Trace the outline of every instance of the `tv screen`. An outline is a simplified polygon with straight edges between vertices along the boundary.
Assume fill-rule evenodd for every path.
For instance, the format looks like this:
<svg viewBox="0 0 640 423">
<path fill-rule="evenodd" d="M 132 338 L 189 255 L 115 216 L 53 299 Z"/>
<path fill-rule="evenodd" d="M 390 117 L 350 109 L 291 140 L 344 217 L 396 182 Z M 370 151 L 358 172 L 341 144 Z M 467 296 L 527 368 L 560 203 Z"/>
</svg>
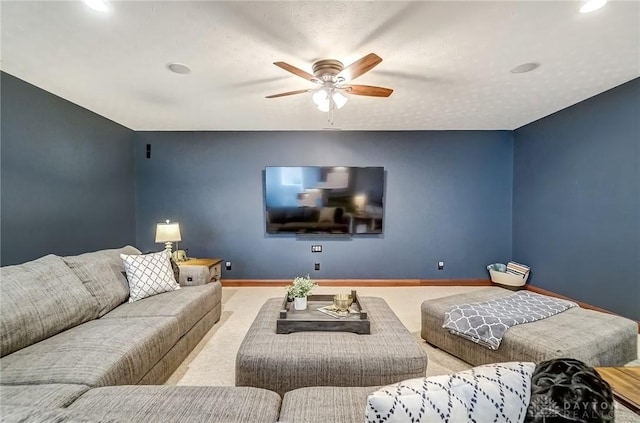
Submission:
<svg viewBox="0 0 640 423">
<path fill-rule="evenodd" d="M 383 230 L 384 202 L 384 167 L 333 167 L 303 166 L 293 167 L 271 166 L 265 168 L 265 225 L 267 234 L 381 234 Z"/>
</svg>

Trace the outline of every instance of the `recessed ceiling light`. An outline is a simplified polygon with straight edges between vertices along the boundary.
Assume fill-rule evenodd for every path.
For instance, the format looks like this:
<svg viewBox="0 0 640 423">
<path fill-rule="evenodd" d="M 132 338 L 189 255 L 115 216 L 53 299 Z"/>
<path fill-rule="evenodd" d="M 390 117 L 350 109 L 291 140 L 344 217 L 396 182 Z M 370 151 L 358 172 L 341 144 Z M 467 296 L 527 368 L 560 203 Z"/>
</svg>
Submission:
<svg viewBox="0 0 640 423">
<path fill-rule="evenodd" d="M 84 2 L 87 6 L 96 11 L 104 13 L 108 12 L 109 8 L 106 0 L 84 0 Z"/>
<path fill-rule="evenodd" d="M 529 72 L 539 67 L 539 63 L 526 63 L 515 67 L 515 68 L 511 69 L 511 73 L 512 73 L 516 74 Z"/>
<path fill-rule="evenodd" d="M 188 74 L 192 71 L 191 70 L 187 65 L 179 63 L 169 63 L 168 65 L 167 63 L 167 68 L 171 71 L 175 73 L 182 74 Z"/>
<path fill-rule="evenodd" d="M 589 13 L 599 9 L 603 7 L 607 2 L 607 0 L 589 0 L 584 3 L 580 9 L 580 13 Z"/>
</svg>

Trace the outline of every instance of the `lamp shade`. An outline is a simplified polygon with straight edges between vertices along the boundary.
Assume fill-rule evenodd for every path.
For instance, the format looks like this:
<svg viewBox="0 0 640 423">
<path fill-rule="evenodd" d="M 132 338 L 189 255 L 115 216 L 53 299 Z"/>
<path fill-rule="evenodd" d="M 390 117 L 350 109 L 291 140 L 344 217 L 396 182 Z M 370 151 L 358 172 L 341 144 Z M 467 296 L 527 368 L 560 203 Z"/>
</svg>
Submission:
<svg viewBox="0 0 640 423">
<path fill-rule="evenodd" d="M 172 242 L 176 242 L 181 241 L 181 235 L 179 225 L 178 223 L 158 223 L 156 228 L 155 243 Z"/>
<path fill-rule="evenodd" d="M 334 92 L 332 97 L 338 109 L 342 108 L 347 102 L 348 98 L 338 91 Z"/>
<path fill-rule="evenodd" d="M 367 198 L 365 194 L 354 195 L 353 201 L 355 206 L 358 211 L 362 211 L 364 208 L 366 204 Z"/>
<path fill-rule="evenodd" d="M 328 102 L 328 97 L 329 99 L 328 93 L 325 89 L 321 88 L 322 89 L 318 89 L 312 96 L 312 99 L 316 106 L 320 106 L 323 104 Z"/>
</svg>

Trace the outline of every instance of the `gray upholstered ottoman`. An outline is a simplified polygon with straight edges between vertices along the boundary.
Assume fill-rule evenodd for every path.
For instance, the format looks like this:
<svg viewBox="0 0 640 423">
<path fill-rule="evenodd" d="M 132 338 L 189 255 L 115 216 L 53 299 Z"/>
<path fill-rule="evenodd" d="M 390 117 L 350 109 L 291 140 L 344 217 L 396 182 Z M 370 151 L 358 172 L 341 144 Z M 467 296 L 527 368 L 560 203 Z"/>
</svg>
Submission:
<svg viewBox="0 0 640 423">
<path fill-rule="evenodd" d="M 538 362 L 553 358 L 569 357 L 578 359 L 592 366 L 621 366 L 637 358 L 638 327 L 636 322 L 622 317 L 580 308 L 573 308 L 543 320 L 515 326 L 508 329 L 499 348 L 492 350 L 455 335 L 442 328 L 445 312 L 454 305 L 485 301 L 514 294 L 514 292 L 498 287 L 477 290 L 473 292 L 424 301 L 421 306 L 422 324 L 421 336 L 429 343 L 473 365 L 512 361 L 529 361 Z"/>
<path fill-rule="evenodd" d="M 314 386 L 366 386 L 385 385 L 406 379 L 424 376 L 426 372 L 427 356 L 425 351 L 403 325 L 383 299 L 372 297 L 361 297 L 362 304 L 368 312 L 371 323 L 371 335 L 361 335 L 345 332 L 301 332 L 289 334 L 276 334 L 276 322 L 282 302 L 279 298 L 270 299 L 262 307 L 240 346 L 236 360 L 236 385 L 269 389 L 282 395 L 286 392 L 298 388 Z"/>
</svg>

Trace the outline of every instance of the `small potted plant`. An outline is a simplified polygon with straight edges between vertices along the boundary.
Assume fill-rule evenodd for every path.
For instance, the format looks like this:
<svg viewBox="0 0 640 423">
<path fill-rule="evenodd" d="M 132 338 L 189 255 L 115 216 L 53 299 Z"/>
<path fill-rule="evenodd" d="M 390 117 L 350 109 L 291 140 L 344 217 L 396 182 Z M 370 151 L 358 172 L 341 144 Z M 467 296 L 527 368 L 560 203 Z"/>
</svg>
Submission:
<svg viewBox="0 0 640 423">
<path fill-rule="evenodd" d="M 305 277 L 298 277 L 294 278 L 293 283 L 286 288 L 288 295 L 288 297 L 294 301 L 294 306 L 295 310 L 305 310 L 307 307 L 307 297 L 310 293 L 318 284 L 310 278 L 308 273 Z"/>
</svg>

